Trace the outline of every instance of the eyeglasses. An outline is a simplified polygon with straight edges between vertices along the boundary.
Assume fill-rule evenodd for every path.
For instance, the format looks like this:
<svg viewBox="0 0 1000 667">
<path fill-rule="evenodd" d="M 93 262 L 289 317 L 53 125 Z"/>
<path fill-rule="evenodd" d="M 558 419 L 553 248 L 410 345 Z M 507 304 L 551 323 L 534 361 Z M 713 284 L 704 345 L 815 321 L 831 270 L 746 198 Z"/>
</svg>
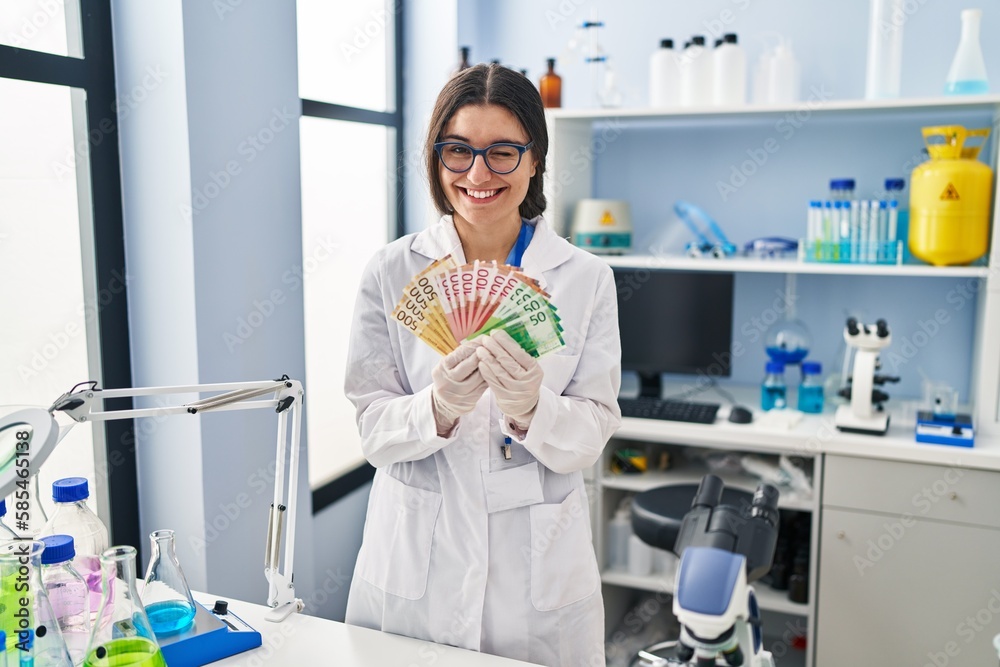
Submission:
<svg viewBox="0 0 1000 667">
<path fill-rule="evenodd" d="M 508 143 L 498 143 L 492 144 L 482 149 L 476 149 L 469 145 L 461 142 L 436 142 L 433 147 L 445 168 L 456 173 L 462 173 L 468 171 L 473 166 L 476 156 L 483 156 L 486 166 L 493 172 L 499 175 L 509 174 L 517 169 L 524 153 L 532 147 L 533 141 L 523 145 Z"/>
</svg>

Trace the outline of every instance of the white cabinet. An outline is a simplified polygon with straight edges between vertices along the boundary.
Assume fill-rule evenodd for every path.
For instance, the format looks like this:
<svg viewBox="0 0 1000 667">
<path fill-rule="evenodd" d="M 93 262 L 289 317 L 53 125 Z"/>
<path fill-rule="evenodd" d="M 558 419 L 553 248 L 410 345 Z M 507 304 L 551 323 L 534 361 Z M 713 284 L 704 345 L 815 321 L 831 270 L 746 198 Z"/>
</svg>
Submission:
<svg viewBox="0 0 1000 667">
<path fill-rule="evenodd" d="M 609 443 L 593 472 L 589 485 L 595 544 L 601 569 L 606 611 L 607 631 L 611 633 L 621 618 L 632 611 L 638 592 L 656 593 L 655 601 L 659 603 L 659 613 L 669 613 L 674 585 L 672 574 L 635 575 L 624 570 L 610 568 L 608 562 L 608 525 L 623 498 L 650 489 L 669 484 L 697 484 L 709 470 L 685 455 L 690 452 L 699 432 L 710 432 L 715 426 L 661 422 L 645 428 L 660 426 L 661 436 L 656 443 L 634 439 L 627 425 Z M 805 604 L 789 601 L 788 591 L 778 591 L 758 582 L 755 586 L 765 623 L 765 641 L 782 655 L 782 666 L 810 665 L 809 652 L 791 648 L 792 635 L 804 632 L 810 645 L 814 624 L 815 596 L 810 593 L 810 601 Z M 612 473 L 609 465 L 617 447 L 647 447 L 652 461 L 663 450 L 671 452 L 672 469 L 633 475 Z M 809 591 L 816 590 L 818 530 L 818 489 L 814 483 L 812 496 L 793 495 L 783 488 L 778 509 L 812 513 L 813 518 L 810 538 Z M 759 485 L 757 480 L 745 474 L 720 474 L 727 486 L 752 492 Z M 809 456 L 813 479 L 821 479 L 822 458 Z M 782 453 L 781 448 L 751 447 L 753 454 L 767 456 Z M 734 441 L 718 442 L 718 449 L 740 449 Z M 800 457 L 802 451 L 789 453 Z M 627 420 L 632 423 L 646 420 Z"/>
<path fill-rule="evenodd" d="M 793 508 L 813 512 L 809 605 L 796 605 L 762 588 L 761 602 L 766 614 L 788 613 L 807 622 L 809 643 L 805 664 L 829 667 L 859 664 L 996 664 L 996 655 L 985 648 L 1000 624 L 969 637 L 966 617 L 1000 606 L 999 567 L 1000 529 L 981 520 L 991 512 L 1000 482 L 977 486 L 980 496 L 962 494 L 914 520 L 903 538 L 862 576 L 852 558 L 872 539 L 877 543 L 889 522 L 907 510 L 875 496 L 851 501 L 859 487 L 875 491 L 887 484 L 891 494 L 904 494 L 899 477 L 917 485 L 927 466 L 907 467 L 907 456 L 940 463 L 1000 469 L 1000 382 L 1000 253 L 992 252 L 985 264 L 967 267 L 845 265 L 745 259 L 691 260 L 648 241 L 633 249 L 635 254 L 607 259 L 613 266 L 675 270 L 731 271 L 740 274 L 814 274 L 822 276 L 870 276 L 873 291 L 884 281 L 911 281 L 913 304 L 923 308 L 921 289 L 938 278 L 962 281 L 964 303 L 977 305 L 965 348 L 978 447 L 973 451 L 919 450 L 914 447 L 911 427 L 894 423 L 886 439 L 831 433 L 828 415 L 777 435 L 718 422 L 710 426 L 628 419 L 589 478 L 595 543 L 603 567 L 606 528 L 622 496 L 659 484 L 695 480 L 703 471 L 678 471 L 636 478 L 610 477 L 607 458 L 622 440 L 762 452 L 789 452 L 814 458 L 816 497 Z M 850 101 L 732 109 L 626 110 L 547 110 L 550 147 L 546 167 L 547 216 L 559 233 L 568 237 L 575 202 L 590 197 L 630 199 L 636 231 L 664 225 L 674 200 L 690 196 L 722 206 L 712 184 L 743 153 L 777 132 L 779 147 L 738 196 L 725 204 L 730 218 L 743 219 L 749 237 L 776 234 L 801 237 L 809 194 L 804 187 L 785 191 L 783 177 L 808 171 L 810 184 L 843 175 L 844 170 L 880 162 L 867 181 L 911 168 L 918 161 L 879 162 L 878 147 L 883 133 L 895 146 L 919 144 L 919 126 L 967 122 L 994 127 L 983 159 L 996 169 L 999 141 L 995 118 L 1000 117 L 1000 96 L 874 102 Z M 606 570 L 602 574 L 609 627 L 626 613 L 637 590 L 668 593 L 672 584 L 663 577 L 636 577 Z M 822 475 L 829 452 L 877 457 L 879 448 L 888 460 L 844 474 L 843 460 L 833 460 L 836 472 Z M 662 157 L 662 171 L 672 168 L 673 181 L 656 173 L 657 157 Z M 616 170 L 602 169 L 602 162 L 617 153 Z M 993 225 L 991 248 L 1000 247 L 1000 230 Z M 823 126 L 828 137 L 818 141 L 811 132 Z M 726 154 L 711 169 L 705 168 L 715 154 Z M 828 310 L 844 311 L 846 303 L 828 303 Z M 864 141 L 855 134 L 860 127 L 869 130 Z M 755 202 L 751 208 L 738 208 L 737 201 Z"/>
<path fill-rule="evenodd" d="M 816 655 L 817 666 L 854 664 L 979 666 L 996 664 L 997 656 L 991 640 L 1000 630 L 1000 522 L 992 498 L 1000 487 L 1000 473 L 933 466 L 828 456 L 822 514 Z"/>
</svg>

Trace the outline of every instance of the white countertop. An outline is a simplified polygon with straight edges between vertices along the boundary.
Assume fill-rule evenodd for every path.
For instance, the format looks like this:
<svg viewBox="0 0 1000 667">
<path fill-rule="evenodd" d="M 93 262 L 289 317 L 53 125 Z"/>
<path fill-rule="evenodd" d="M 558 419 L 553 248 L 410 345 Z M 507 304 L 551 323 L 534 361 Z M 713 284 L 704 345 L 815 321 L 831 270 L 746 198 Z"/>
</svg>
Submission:
<svg viewBox="0 0 1000 667">
<path fill-rule="evenodd" d="M 788 453 L 809 456 L 820 454 L 834 454 L 1000 471 L 1000 440 L 976 434 L 974 448 L 918 443 L 914 438 L 914 423 L 905 423 L 899 416 L 891 418 L 889 432 L 885 436 L 864 435 L 840 432 L 834 425 L 833 411 L 829 410 L 820 415 L 803 415 L 801 421 L 791 428 L 768 426 L 760 421 L 765 413 L 754 408 L 754 423 L 744 425 L 728 422 L 729 407 L 721 407 L 715 423 L 710 425 L 632 418 L 625 418 L 615 438 L 775 453 Z M 688 400 L 715 400 L 707 397 Z"/>
<path fill-rule="evenodd" d="M 263 646 L 211 664 L 222 667 L 261 667 L 299 667 L 309 665 L 336 665 L 340 667 L 502 667 L 539 667 L 527 663 L 362 628 L 302 614 L 293 614 L 281 624 L 265 621 L 264 615 L 268 610 L 265 606 L 229 599 L 229 610 L 262 634 Z M 211 610 L 218 596 L 194 592 L 195 599 Z"/>
</svg>

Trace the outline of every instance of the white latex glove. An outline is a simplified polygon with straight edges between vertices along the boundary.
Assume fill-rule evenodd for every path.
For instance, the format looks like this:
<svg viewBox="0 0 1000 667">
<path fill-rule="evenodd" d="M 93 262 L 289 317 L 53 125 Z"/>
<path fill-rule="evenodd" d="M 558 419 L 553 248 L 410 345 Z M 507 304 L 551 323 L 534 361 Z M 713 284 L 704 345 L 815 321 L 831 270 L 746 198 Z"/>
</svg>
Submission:
<svg viewBox="0 0 1000 667">
<path fill-rule="evenodd" d="M 455 350 L 443 358 L 432 371 L 432 404 L 439 435 L 443 435 L 451 430 L 461 416 L 472 411 L 488 386 L 478 368 L 477 344 L 463 343 Z"/>
<path fill-rule="evenodd" d="M 479 368 L 482 376 L 493 392 L 501 411 L 521 430 L 527 430 L 539 399 L 539 394 L 542 384 L 543 372 L 537 360 L 522 349 L 506 331 L 498 330 L 487 336 L 479 336 L 480 345 L 476 352 L 479 359 Z"/>
</svg>

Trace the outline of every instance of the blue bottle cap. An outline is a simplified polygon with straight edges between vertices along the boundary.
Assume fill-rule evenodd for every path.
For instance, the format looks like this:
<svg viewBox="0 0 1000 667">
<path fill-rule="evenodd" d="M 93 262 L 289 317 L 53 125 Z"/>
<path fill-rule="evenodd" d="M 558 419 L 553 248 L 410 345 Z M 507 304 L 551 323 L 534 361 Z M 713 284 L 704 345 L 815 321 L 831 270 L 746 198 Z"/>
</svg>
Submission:
<svg viewBox="0 0 1000 667">
<path fill-rule="evenodd" d="M 1 517 L 5 516 L 6 512 L 6 504 L 5 499 L 0 498 L 0 517 Z"/>
<path fill-rule="evenodd" d="M 86 478 L 78 477 L 60 479 L 53 483 L 53 500 L 56 502 L 74 502 L 87 499 L 89 496 L 89 488 Z"/>
<path fill-rule="evenodd" d="M 765 368 L 767 373 L 784 373 L 785 367 L 783 363 L 775 361 L 768 361 Z"/>
<path fill-rule="evenodd" d="M 833 207 L 837 209 L 843 208 L 845 202 L 838 200 L 834 202 L 833 203 Z"/>
<path fill-rule="evenodd" d="M 832 201 L 828 200 L 827 199 L 824 203 L 824 207 L 827 208 L 832 208 Z"/>
<path fill-rule="evenodd" d="M 822 371 L 822 367 L 820 362 L 807 361 L 802 363 L 801 368 L 803 374 L 820 374 Z"/>
<path fill-rule="evenodd" d="M 897 200 L 890 200 L 889 203 L 889 207 L 892 208 L 898 208 L 898 204 Z"/>
<path fill-rule="evenodd" d="M 64 535 L 50 535 L 40 539 L 45 545 L 41 559 L 42 565 L 48 565 L 60 563 L 72 560 L 75 556 L 75 548 L 72 536 Z"/>
<path fill-rule="evenodd" d="M 883 208 L 883 209 L 888 207 L 888 202 L 885 200 L 880 200 L 879 204 L 879 208 Z"/>
<path fill-rule="evenodd" d="M 822 205 L 821 201 L 817 200 L 812 200 L 808 203 L 810 207 L 819 207 Z"/>
<path fill-rule="evenodd" d="M 904 179 L 898 178 L 886 178 L 885 181 L 885 189 L 890 191 L 895 190 L 903 190 L 905 186 L 905 182 Z"/>
<path fill-rule="evenodd" d="M 854 179 L 832 179 L 830 182 L 830 190 L 853 190 L 855 186 L 855 182 Z"/>
</svg>

